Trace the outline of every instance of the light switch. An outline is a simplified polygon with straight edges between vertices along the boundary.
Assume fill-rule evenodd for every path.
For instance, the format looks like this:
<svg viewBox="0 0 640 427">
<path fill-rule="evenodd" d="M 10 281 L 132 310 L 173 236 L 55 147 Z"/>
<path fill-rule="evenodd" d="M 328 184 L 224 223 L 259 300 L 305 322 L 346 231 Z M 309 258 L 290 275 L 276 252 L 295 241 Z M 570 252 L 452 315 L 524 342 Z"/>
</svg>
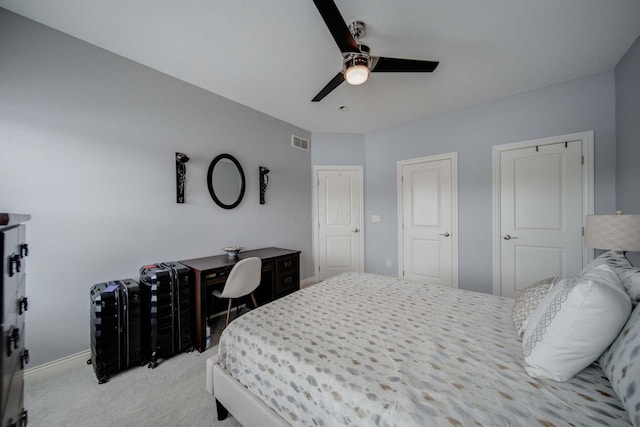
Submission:
<svg viewBox="0 0 640 427">
<path fill-rule="evenodd" d="M 381 220 L 381 216 L 379 215 L 371 215 L 371 222 L 375 223 L 379 223 Z"/>
</svg>

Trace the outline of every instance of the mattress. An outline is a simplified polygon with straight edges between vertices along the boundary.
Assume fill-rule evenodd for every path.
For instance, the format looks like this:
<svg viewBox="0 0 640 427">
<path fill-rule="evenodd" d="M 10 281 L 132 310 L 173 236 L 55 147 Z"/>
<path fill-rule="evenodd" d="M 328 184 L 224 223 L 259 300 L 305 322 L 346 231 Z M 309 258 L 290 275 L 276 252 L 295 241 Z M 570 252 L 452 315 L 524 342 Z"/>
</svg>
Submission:
<svg viewBox="0 0 640 427">
<path fill-rule="evenodd" d="M 529 378 L 522 366 L 522 344 L 512 325 L 511 314 L 513 299 L 368 274 L 347 273 L 314 285 L 250 312 L 231 323 L 222 334 L 219 346 L 220 366 L 291 425 L 325 426 L 344 425 L 373 426 L 477 425 L 494 426 L 533 425 L 551 426 L 578 425 L 631 425 L 628 416 L 599 366 L 593 364 L 566 383 Z"/>
</svg>

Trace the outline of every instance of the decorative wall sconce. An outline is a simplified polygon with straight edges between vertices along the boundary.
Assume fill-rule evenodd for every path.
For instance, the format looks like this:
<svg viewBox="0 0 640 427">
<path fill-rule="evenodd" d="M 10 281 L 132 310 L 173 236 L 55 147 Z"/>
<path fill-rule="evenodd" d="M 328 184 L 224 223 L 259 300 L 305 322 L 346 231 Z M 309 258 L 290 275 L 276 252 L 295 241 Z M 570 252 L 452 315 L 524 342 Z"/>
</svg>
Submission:
<svg viewBox="0 0 640 427">
<path fill-rule="evenodd" d="M 185 154 L 176 152 L 176 174 L 177 196 L 177 203 L 182 204 L 185 202 L 185 191 L 186 169 L 186 164 L 189 160 L 189 157 Z"/>
<path fill-rule="evenodd" d="M 268 168 L 259 165 L 260 194 L 260 204 L 265 204 L 265 194 L 269 180 L 268 174 L 270 172 Z"/>
</svg>

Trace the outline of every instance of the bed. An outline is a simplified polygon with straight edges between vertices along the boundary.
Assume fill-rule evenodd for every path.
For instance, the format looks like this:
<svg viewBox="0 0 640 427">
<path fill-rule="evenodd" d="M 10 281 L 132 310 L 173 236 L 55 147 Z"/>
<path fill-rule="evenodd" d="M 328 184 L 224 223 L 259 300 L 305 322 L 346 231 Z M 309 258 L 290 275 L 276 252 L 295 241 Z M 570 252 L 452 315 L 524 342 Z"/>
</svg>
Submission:
<svg viewBox="0 0 640 427">
<path fill-rule="evenodd" d="M 245 314 L 227 327 L 220 338 L 218 354 L 207 361 L 207 387 L 217 400 L 219 418 L 228 410 L 244 426 L 312 425 L 317 426 L 351 425 L 372 426 L 478 425 L 491 426 L 538 425 L 546 426 L 587 425 L 627 426 L 632 424 L 629 414 L 600 366 L 595 362 L 565 382 L 531 378 L 523 368 L 523 340 L 515 331 L 512 317 L 513 299 L 462 290 L 422 284 L 371 274 L 347 273 L 324 281 Z"/>
</svg>

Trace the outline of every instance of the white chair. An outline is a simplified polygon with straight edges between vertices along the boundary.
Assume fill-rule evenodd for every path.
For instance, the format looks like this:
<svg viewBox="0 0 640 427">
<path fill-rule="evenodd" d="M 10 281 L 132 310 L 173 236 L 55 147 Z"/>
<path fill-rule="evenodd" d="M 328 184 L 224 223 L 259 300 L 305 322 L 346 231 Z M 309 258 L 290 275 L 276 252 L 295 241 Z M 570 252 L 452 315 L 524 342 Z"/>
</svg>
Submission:
<svg viewBox="0 0 640 427">
<path fill-rule="evenodd" d="M 250 294 L 252 300 L 255 307 L 259 307 L 253 293 L 260 283 L 261 279 L 261 270 L 262 262 L 260 258 L 256 257 L 251 257 L 242 260 L 236 263 L 228 275 L 226 282 L 222 291 L 214 290 L 213 295 L 218 298 L 228 298 L 229 300 L 225 328 L 229 323 L 233 299 L 239 298 Z"/>
</svg>

